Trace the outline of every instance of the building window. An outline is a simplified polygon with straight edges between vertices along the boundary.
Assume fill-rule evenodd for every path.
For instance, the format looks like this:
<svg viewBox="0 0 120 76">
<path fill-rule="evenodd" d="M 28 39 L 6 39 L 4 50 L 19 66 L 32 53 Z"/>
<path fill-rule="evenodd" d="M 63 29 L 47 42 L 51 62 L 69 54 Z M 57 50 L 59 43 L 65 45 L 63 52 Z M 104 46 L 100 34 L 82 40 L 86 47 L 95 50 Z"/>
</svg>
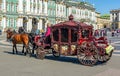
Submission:
<svg viewBox="0 0 120 76">
<path fill-rule="evenodd" d="M 11 6 L 13 8 L 11 9 L 13 13 L 14 12 L 15 12 L 14 8 L 15 10 L 13 2 Z"/>
<path fill-rule="evenodd" d="M 6 3 L 7 13 L 9 10 L 9 3 Z"/>
<path fill-rule="evenodd" d="M 39 14 L 39 10 L 40 10 L 38 6 L 37 14 L 38 12 Z"/>
<path fill-rule="evenodd" d="M 15 7 L 16 11 L 17 12 L 18 7 L 18 3 L 16 3 L 16 9 Z"/>
</svg>

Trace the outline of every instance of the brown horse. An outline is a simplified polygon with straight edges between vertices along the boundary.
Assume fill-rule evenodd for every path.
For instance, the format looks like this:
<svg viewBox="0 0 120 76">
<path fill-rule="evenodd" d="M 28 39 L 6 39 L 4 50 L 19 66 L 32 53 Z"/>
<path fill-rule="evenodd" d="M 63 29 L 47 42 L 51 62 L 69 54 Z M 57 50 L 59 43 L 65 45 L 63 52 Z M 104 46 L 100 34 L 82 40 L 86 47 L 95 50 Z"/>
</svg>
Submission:
<svg viewBox="0 0 120 76">
<path fill-rule="evenodd" d="M 24 33 L 20 34 L 18 34 L 13 31 L 9 31 L 11 30 L 7 31 L 6 30 L 7 35 L 7 39 L 11 40 L 13 44 L 13 55 L 15 53 L 14 50 L 15 48 L 16 52 L 17 53 L 18 53 L 16 44 L 23 44 L 23 48 L 22 53 L 23 53 L 26 54 L 24 55 L 29 54 L 30 57 L 31 53 L 31 52 L 29 48 L 29 38 L 28 34 Z M 24 53 L 24 46 L 26 48 L 26 52 Z"/>
</svg>

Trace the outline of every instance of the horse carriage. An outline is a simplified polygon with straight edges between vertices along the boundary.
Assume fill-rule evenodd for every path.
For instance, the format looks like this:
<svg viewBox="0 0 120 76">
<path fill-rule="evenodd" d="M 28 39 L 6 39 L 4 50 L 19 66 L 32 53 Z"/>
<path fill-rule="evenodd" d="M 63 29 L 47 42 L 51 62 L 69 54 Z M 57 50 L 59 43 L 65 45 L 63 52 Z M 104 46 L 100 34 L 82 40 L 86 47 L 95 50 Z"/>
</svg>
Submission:
<svg viewBox="0 0 120 76">
<path fill-rule="evenodd" d="M 110 45 L 109 44 L 106 37 L 95 38 L 93 34 L 93 26 L 89 25 L 88 25 L 84 23 L 77 22 L 73 20 L 73 16 L 71 14 L 69 17 L 69 21 L 62 22 L 54 25 L 55 26 L 51 26 L 51 33 L 49 37 L 44 37 L 36 36 L 35 39 L 35 43 L 38 47 L 36 51 L 36 54 L 37 58 L 41 58 L 42 59 L 44 58 L 46 53 L 50 51 L 47 49 L 52 49 L 52 53 L 54 57 L 60 57 L 61 55 L 70 56 L 77 56 L 77 57 L 81 64 L 86 65 L 93 65 L 97 63 L 98 61 L 105 62 L 106 62 L 111 58 L 114 47 L 113 47 Z M 49 38 L 49 42 L 48 40 Z"/>
<path fill-rule="evenodd" d="M 62 22 L 51 26 L 51 31 L 49 36 L 43 36 L 37 35 L 33 38 L 31 34 L 24 33 L 18 34 L 17 34 L 12 31 L 7 31 L 7 39 L 12 39 L 13 45 L 13 53 L 15 53 L 15 51 L 14 51 L 15 49 L 17 54 L 17 49 L 16 44 L 23 44 L 23 48 L 22 52 L 24 53 L 24 48 L 25 46 L 26 50 L 25 54 L 29 54 L 30 57 L 31 55 L 30 42 L 33 48 L 32 51 L 33 54 L 35 48 L 36 50 L 36 57 L 39 59 L 44 59 L 45 55 L 48 53 L 50 53 L 50 48 L 52 51 L 52 53 L 54 57 L 60 57 L 61 55 L 68 56 L 77 56 L 77 57 L 81 64 L 86 65 L 93 65 L 97 63 L 98 61 L 105 62 L 106 62 L 111 58 L 114 47 L 111 46 L 108 42 L 106 37 L 105 36 L 97 38 L 93 35 L 93 26 L 85 24 L 85 23 L 78 22 L 73 20 L 74 19 L 72 15 L 69 16 L 69 21 Z"/>
</svg>

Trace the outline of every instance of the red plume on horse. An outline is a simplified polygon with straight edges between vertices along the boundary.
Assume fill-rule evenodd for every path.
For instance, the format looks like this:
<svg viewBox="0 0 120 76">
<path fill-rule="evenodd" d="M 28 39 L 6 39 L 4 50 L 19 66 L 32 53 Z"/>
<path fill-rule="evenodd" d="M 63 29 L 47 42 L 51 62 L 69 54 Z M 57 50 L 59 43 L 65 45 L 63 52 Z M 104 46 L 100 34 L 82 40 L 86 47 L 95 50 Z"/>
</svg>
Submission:
<svg viewBox="0 0 120 76">
<path fill-rule="evenodd" d="M 29 48 L 29 38 L 28 34 L 24 33 L 19 34 L 21 33 L 16 33 L 13 31 L 8 29 L 6 32 L 7 34 L 7 39 L 12 41 L 13 45 L 13 53 L 14 55 L 16 49 L 16 53 L 18 53 L 16 44 L 23 44 L 23 48 L 22 53 L 23 53 L 26 55 L 27 54 L 31 55 L 31 52 Z M 24 46 L 26 48 L 26 52 L 24 53 Z"/>
</svg>

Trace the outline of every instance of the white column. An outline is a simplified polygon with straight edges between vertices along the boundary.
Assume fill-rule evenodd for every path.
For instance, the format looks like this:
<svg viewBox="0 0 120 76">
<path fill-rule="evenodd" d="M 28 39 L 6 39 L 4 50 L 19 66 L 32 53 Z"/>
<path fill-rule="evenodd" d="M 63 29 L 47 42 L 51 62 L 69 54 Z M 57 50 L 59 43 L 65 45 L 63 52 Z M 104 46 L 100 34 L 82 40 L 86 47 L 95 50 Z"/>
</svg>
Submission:
<svg viewBox="0 0 120 76">
<path fill-rule="evenodd" d="M 84 18 L 83 9 L 81 9 L 81 18 Z"/>
<path fill-rule="evenodd" d="M 119 22 L 120 20 L 120 11 L 119 13 Z"/>
<path fill-rule="evenodd" d="M 23 26 L 23 18 L 19 17 L 21 18 L 18 18 L 17 25 L 19 27 Z"/>
<path fill-rule="evenodd" d="M 27 31 L 29 31 L 30 32 L 32 28 L 32 18 L 29 18 L 27 24 Z"/>
<path fill-rule="evenodd" d="M 35 13 L 36 15 L 38 10 L 37 7 L 38 7 L 37 0 L 35 0 L 35 4 L 36 4 L 35 9 Z"/>
<path fill-rule="evenodd" d="M 26 8 L 27 14 L 30 14 L 30 8 L 31 10 L 30 5 L 30 1 L 28 0 L 26 0 L 26 5 L 27 3 Z"/>
<path fill-rule="evenodd" d="M 39 23 L 38 28 L 39 29 L 41 30 L 43 26 L 42 23 L 42 19 L 40 19 L 38 25 Z"/>
<path fill-rule="evenodd" d="M 23 13 L 23 0 L 18 0 L 18 11 L 19 13 Z"/>
<path fill-rule="evenodd" d="M 58 7 L 58 4 L 56 4 L 56 17 L 58 17 L 58 9 L 57 11 Z"/>
<path fill-rule="evenodd" d="M 80 17 L 80 11 L 81 13 L 80 9 L 78 9 L 79 11 L 79 19 Z"/>
<path fill-rule="evenodd" d="M 83 11 L 83 18 L 85 18 L 85 8 Z"/>
<path fill-rule="evenodd" d="M 79 9 L 79 17 L 81 20 L 81 9 Z"/>
<path fill-rule="evenodd" d="M 20 18 L 20 23 L 22 27 L 23 25 L 23 18 Z"/>
<path fill-rule="evenodd" d="M 31 9 L 31 13 L 33 13 L 33 5 L 33 0 L 31 0 L 32 6 L 31 4 L 32 7 L 29 9 Z"/>
<path fill-rule="evenodd" d="M 66 17 L 66 6 L 64 4 L 64 17 Z"/>
<path fill-rule="evenodd" d="M 63 17 L 63 5 L 61 3 L 61 17 Z"/>
<path fill-rule="evenodd" d="M 22 19 L 21 17 L 17 19 L 17 27 L 22 27 L 23 25 L 23 17 Z"/>
<path fill-rule="evenodd" d="M 68 17 L 71 13 L 72 15 L 72 10 L 70 6 L 69 8 L 69 12 Z"/>
<path fill-rule="evenodd" d="M 110 15 L 110 20 L 112 23 L 113 18 L 112 20 L 112 12 Z"/>
<path fill-rule="evenodd" d="M 3 29 L 6 28 L 6 24 L 7 26 L 6 21 L 6 17 L 3 17 L 2 19 L 2 23 Z"/>
<path fill-rule="evenodd" d="M 59 14 L 60 18 L 62 14 L 61 8 L 62 8 L 60 3 L 59 8 Z"/>
<path fill-rule="evenodd" d="M 42 14 L 42 1 L 39 1 L 40 6 L 39 7 L 39 13 Z"/>
<path fill-rule="evenodd" d="M 17 21 L 17 27 L 20 27 L 20 18 L 18 18 Z"/>
<path fill-rule="evenodd" d="M 78 12 L 78 8 L 74 8 L 76 9 L 76 13 L 75 16 L 77 20 L 79 16 Z"/>
<path fill-rule="evenodd" d="M 95 13 L 93 11 L 93 19 L 91 20 L 95 21 Z"/>
<path fill-rule="evenodd" d="M 3 12 L 6 12 L 6 0 L 3 0 L 2 7 L 3 5 L 2 9 L 3 7 Z"/>
<path fill-rule="evenodd" d="M 61 14 L 59 13 L 61 13 L 60 10 L 60 4 L 58 4 L 58 16 L 59 18 Z"/>
<path fill-rule="evenodd" d="M 91 17 L 90 19 L 92 19 L 92 11 L 90 12 L 91 14 L 90 18 Z"/>
<path fill-rule="evenodd" d="M 44 14 L 47 15 L 47 2 L 44 2 L 44 7 L 45 5 L 44 10 Z"/>
</svg>

